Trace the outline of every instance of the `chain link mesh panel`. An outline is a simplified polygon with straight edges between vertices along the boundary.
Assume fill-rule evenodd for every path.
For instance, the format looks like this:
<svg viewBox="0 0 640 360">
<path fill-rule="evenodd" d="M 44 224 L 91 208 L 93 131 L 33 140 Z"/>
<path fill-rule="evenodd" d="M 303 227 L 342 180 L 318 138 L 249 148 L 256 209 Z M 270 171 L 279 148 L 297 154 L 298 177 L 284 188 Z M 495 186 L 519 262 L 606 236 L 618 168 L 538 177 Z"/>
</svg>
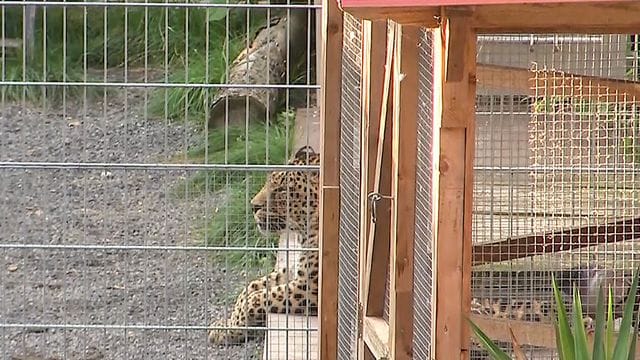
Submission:
<svg viewBox="0 0 640 360">
<path fill-rule="evenodd" d="M 357 351 L 358 295 L 358 268 L 360 229 L 359 225 L 360 217 L 360 138 L 361 116 L 361 87 L 362 65 L 361 47 L 362 43 L 362 22 L 346 13 L 344 19 L 344 29 L 342 71 L 342 103 L 340 161 L 340 215 L 339 283 L 338 306 L 338 359 L 356 359 Z"/>
</svg>

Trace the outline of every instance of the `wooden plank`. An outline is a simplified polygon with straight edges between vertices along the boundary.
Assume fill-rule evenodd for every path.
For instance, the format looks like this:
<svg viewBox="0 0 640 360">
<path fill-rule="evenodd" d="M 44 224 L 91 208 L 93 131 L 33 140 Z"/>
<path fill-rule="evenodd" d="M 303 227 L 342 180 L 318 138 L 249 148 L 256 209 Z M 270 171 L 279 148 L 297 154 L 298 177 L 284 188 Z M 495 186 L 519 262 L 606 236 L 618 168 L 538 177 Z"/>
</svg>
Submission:
<svg viewBox="0 0 640 360">
<path fill-rule="evenodd" d="M 499 319 L 493 318 L 489 316 L 473 314 L 470 319 L 482 329 L 488 337 L 496 341 L 511 343 L 511 337 L 508 329 L 511 328 L 516 338 L 521 345 L 526 345 L 544 347 L 551 349 L 556 349 L 555 331 L 552 323 L 546 323 L 523 321 Z M 594 333 L 589 333 L 587 337 L 589 345 L 592 346 Z M 636 348 L 636 358 L 640 358 L 640 348 Z M 614 343 L 617 336 L 618 335 L 614 335 Z"/>
<path fill-rule="evenodd" d="M 324 360 L 332 360 L 337 359 L 337 332 L 338 284 L 339 227 L 335 225 L 339 222 L 340 206 L 340 198 L 339 177 L 341 87 L 342 83 L 341 65 L 343 33 L 343 15 L 334 0 L 323 0 L 322 32 L 323 36 L 322 49 L 322 80 L 320 94 L 321 132 L 322 136 L 321 147 L 320 196 L 319 204 L 320 210 L 320 223 L 319 246 L 320 254 L 319 299 L 319 341 L 318 358 Z"/>
<path fill-rule="evenodd" d="M 389 263 L 390 246 L 391 206 L 390 199 L 383 199 L 376 204 L 376 223 L 371 220 L 367 222 L 368 227 L 364 287 L 363 291 L 366 297 L 364 305 L 364 315 L 371 316 L 382 316 L 384 311 L 385 283 L 379 279 L 385 279 Z M 395 31 L 393 27 L 387 35 L 387 28 L 385 23 L 384 33 L 387 39 L 382 76 L 380 107 L 377 134 L 371 134 L 376 136 L 375 147 L 373 186 L 373 191 L 386 196 L 391 195 L 391 163 L 392 141 L 392 128 L 389 120 L 393 115 L 393 106 L 390 102 L 390 97 L 393 90 L 392 78 L 393 56 L 395 40 Z"/>
<path fill-rule="evenodd" d="M 503 33 L 516 31 L 520 33 L 620 33 L 637 33 L 640 29 L 640 3 L 636 1 L 617 1 L 605 3 L 595 1 L 587 3 L 558 3 L 554 4 L 498 5 L 476 6 L 473 18 L 474 26 L 479 33 Z"/>
<path fill-rule="evenodd" d="M 292 315 L 282 314 L 267 314 L 267 326 L 270 330 L 267 333 L 265 341 L 265 350 L 263 353 L 263 360 L 316 360 L 318 352 L 317 317 L 313 316 Z M 291 330 L 293 328 L 306 330 Z"/>
<path fill-rule="evenodd" d="M 524 94 L 530 94 L 532 91 L 533 82 L 530 80 L 534 77 L 532 71 L 528 69 L 506 66 L 487 64 L 477 63 L 477 82 L 479 86 L 495 89 L 512 90 L 518 91 Z"/>
<path fill-rule="evenodd" d="M 363 323 L 363 339 L 372 355 L 376 359 L 390 359 L 389 345 L 388 341 L 389 337 L 389 326 L 383 318 L 379 317 L 365 317 Z"/>
<path fill-rule="evenodd" d="M 474 6 L 473 26 L 478 33 L 611 33 L 628 33 L 633 34 L 639 32 L 640 26 L 640 2 L 628 0 L 602 2 L 596 1 L 585 3 L 525 4 L 495 4 Z M 435 29 L 439 24 L 437 17 L 441 15 L 441 6 L 408 6 L 406 7 L 344 7 L 346 11 L 359 18 L 383 20 L 390 19 L 402 24 L 419 25 Z M 443 8 L 458 10 L 459 6 Z"/>
<path fill-rule="evenodd" d="M 363 330 L 364 305 L 367 299 L 364 291 L 360 291 L 365 286 L 367 280 L 366 271 L 368 240 L 369 219 L 370 213 L 367 204 L 368 200 L 367 195 L 371 190 L 369 183 L 370 174 L 373 168 L 367 164 L 372 157 L 369 132 L 377 127 L 378 121 L 370 118 L 371 88 L 370 81 L 372 74 L 371 70 L 372 42 L 372 22 L 365 19 L 362 23 L 362 67 L 361 90 L 361 118 L 360 141 L 361 151 L 360 158 L 362 166 L 360 170 L 360 217 L 359 222 L 360 238 L 358 244 L 358 253 L 359 257 L 358 268 L 358 320 L 357 360 L 372 360 L 373 356 L 370 351 L 367 353 L 367 347 L 363 338 L 364 328 Z"/>
<path fill-rule="evenodd" d="M 415 207 L 417 144 L 418 72 L 418 49 L 420 41 L 420 27 L 397 26 L 393 78 L 394 82 L 393 101 L 393 109 L 392 196 L 394 200 L 392 204 L 391 229 L 391 282 L 389 303 L 390 311 L 390 347 L 391 359 L 413 359 L 413 282 L 415 223 Z"/>
<path fill-rule="evenodd" d="M 511 343 L 511 339 L 509 331 L 509 326 L 513 330 L 516 337 L 521 345 L 530 345 L 551 348 L 555 348 L 555 332 L 553 324 L 546 323 L 499 319 L 493 318 L 489 316 L 473 314 L 470 319 L 485 332 L 487 336 L 495 341 L 499 341 Z"/>
<path fill-rule="evenodd" d="M 585 98 L 593 98 L 600 101 L 611 101 L 625 96 L 630 97 L 640 98 L 640 82 L 583 75 L 551 70 L 542 71 L 538 81 L 542 84 L 536 84 L 534 72 L 529 69 L 487 64 L 478 64 L 477 70 L 478 85 L 494 89 L 505 89 L 518 91 L 524 94 L 534 95 L 535 86 L 543 86 L 545 79 L 554 79 L 553 87 L 555 91 Z"/>
<path fill-rule="evenodd" d="M 472 212 L 475 109 L 476 36 L 466 15 L 450 18 L 444 17 L 442 33 L 435 36 L 435 49 L 443 49 L 435 52 L 436 78 L 441 85 L 435 88 L 434 99 L 441 99 L 442 103 L 436 106 L 436 116 L 441 116 L 440 122 L 438 170 L 438 195 L 436 209 L 437 218 L 436 259 L 436 331 L 435 358 L 468 358 L 469 329 L 466 320 L 470 310 L 471 270 L 471 238 Z M 450 59 L 449 63 L 456 61 L 463 70 L 461 81 L 447 81 L 441 77 L 449 48 L 466 47 L 463 59 Z M 455 32 L 462 32 L 460 36 L 451 36 Z"/>
<path fill-rule="evenodd" d="M 376 7 L 391 6 L 395 7 L 420 6 L 446 6 L 475 5 L 502 4 L 531 4 L 535 3 L 540 4 L 563 3 L 587 3 L 595 1 L 593 0 L 338 0 L 343 7 L 351 8 L 366 7 Z M 616 0 L 598 0 L 599 2 L 604 3 L 618 1 Z M 625 0 L 629 1 L 633 0 Z"/>
<path fill-rule="evenodd" d="M 480 265 L 491 262 L 497 262 L 511 260 L 541 254 L 577 249 L 592 246 L 635 239 L 640 237 L 640 217 L 620 220 L 600 225 L 592 225 L 548 233 L 531 235 L 513 238 L 498 242 L 487 244 L 480 244 L 473 246 L 473 265 Z"/>
<path fill-rule="evenodd" d="M 363 46 L 362 115 L 363 119 L 361 133 L 362 163 L 367 165 L 361 169 L 361 205 L 362 209 L 360 223 L 362 240 L 359 245 L 360 253 L 360 278 L 359 305 L 361 309 L 359 316 L 363 317 L 372 313 L 381 317 L 383 311 L 384 303 L 384 284 L 378 284 L 379 276 L 384 276 L 388 265 L 389 243 L 389 211 L 388 200 L 380 204 L 382 227 L 386 223 L 386 230 L 375 232 L 372 224 L 368 193 L 382 191 L 386 194 L 390 192 L 387 186 L 383 185 L 384 190 L 380 190 L 380 169 L 377 165 L 381 158 L 383 149 L 380 141 L 386 139 L 390 145 L 390 135 L 385 138 L 386 121 L 381 118 L 381 113 L 386 111 L 383 107 L 384 92 L 388 91 L 389 81 L 385 82 L 385 66 L 388 53 L 391 62 L 392 46 L 373 46 L 387 41 L 387 23 L 378 21 L 374 22 L 365 21 L 363 29 Z M 359 359 L 371 359 L 370 351 L 365 350 L 365 342 L 359 336 Z M 374 236 L 381 237 L 378 241 L 374 240 Z M 389 184 L 387 173 L 387 180 L 385 184 Z M 374 244 L 381 245 L 374 248 Z M 370 279 L 374 279 L 373 285 Z M 364 319 L 360 318 L 361 324 Z"/>
<path fill-rule="evenodd" d="M 371 28 L 370 79 L 370 85 L 368 93 L 370 100 L 368 116 L 367 151 L 367 158 L 362 161 L 367 164 L 367 179 L 361 183 L 366 184 L 368 192 L 362 196 L 367 199 L 369 192 L 375 192 L 387 195 L 391 194 L 391 127 L 388 120 L 392 115 L 392 108 L 388 101 L 392 89 L 391 76 L 395 35 L 393 27 L 388 27 L 386 22 L 375 22 Z M 365 246 L 362 268 L 363 278 L 361 294 L 362 308 L 361 316 L 372 316 L 383 317 L 386 292 L 386 283 L 379 280 L 386 279 L 389 264 L 390 218 L 391 208 L 389 199 L 384 199 L 376 204 L 376 223 L 371 216 L 369 204 L 365 204 L 368 219 L 363 219 Z M 371 349 L 364 349 L 361 353 L 365 359 L 370 359 L 376 352 Z M 373 46 L 383 41 L 387 42 L 385 47 Z M 364 348 L 365 342 L 361 340 L 361 344 Z M 388 343 L 388 338 L 383 340 Z"/>
<path fill-rule="evenodd" d="M 437 18 L 440 14 L 440 9 L 432 7 L 428 8 L 424 7 L 404 7 L 400 8 L 396 7 L 359 7 L 355 8 L 342 8 L 347 12 L 357 18 L 375 21 L 384 21 L 389 20 L 407 25 L 419 25 L 431 28 L 434 28 L 438 26 L 438 22 Z"/>
</svg>

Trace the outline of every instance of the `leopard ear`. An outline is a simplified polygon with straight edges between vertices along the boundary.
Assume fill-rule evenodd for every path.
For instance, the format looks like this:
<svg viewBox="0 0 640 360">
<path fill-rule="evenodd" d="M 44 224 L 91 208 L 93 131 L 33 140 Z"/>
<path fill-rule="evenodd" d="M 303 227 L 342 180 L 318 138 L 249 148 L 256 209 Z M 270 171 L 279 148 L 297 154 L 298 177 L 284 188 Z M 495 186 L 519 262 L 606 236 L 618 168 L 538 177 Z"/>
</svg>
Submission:
<svg viewBox="0 0 640 360">
<path fill-rule="evenodd" d="M 317 153 L 311 146 L 307 145 L 305 145 L 298 149 L 294 156 L 295 159 L 307 160 L 308 157 L 318 154 Z"/>
</svg>

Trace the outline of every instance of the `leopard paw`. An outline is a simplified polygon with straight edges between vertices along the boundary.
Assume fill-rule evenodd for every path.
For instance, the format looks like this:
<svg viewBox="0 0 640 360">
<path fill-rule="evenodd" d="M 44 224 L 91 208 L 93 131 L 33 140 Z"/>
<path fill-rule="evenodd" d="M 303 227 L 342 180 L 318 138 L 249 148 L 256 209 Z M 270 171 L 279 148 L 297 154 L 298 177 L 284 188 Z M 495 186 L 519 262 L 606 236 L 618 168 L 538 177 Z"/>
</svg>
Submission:
<svg viewBox="0 0 640 360">
<path fill-rule="evenodd" d="M 209 331 L 208 336 L 209 342 L 218 346 L 230 346 L 244 344 L 246 341 L 251 340 L 257 336 L 256 332 L 248 329 L 241 329 L 228 328 L 232 326 L 221 320 L 220 320 L 212 324 L 211 327 L 219 327 Z"/>
</svg>

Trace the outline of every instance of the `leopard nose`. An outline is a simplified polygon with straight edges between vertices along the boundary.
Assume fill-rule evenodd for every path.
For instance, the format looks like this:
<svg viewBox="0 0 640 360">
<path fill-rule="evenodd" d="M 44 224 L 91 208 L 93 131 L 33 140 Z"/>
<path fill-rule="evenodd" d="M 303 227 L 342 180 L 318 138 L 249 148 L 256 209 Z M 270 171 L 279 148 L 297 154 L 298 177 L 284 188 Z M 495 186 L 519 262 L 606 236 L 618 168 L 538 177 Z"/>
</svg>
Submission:
<svg viewBox="0 0 640 360">
<path fill-rule="evenodd" d="M 263 206 L 254 204 L 252 204 L 252 209 L 254 213 L 258 212 L 259 210 L 263 208 Z"/>
</svg>

